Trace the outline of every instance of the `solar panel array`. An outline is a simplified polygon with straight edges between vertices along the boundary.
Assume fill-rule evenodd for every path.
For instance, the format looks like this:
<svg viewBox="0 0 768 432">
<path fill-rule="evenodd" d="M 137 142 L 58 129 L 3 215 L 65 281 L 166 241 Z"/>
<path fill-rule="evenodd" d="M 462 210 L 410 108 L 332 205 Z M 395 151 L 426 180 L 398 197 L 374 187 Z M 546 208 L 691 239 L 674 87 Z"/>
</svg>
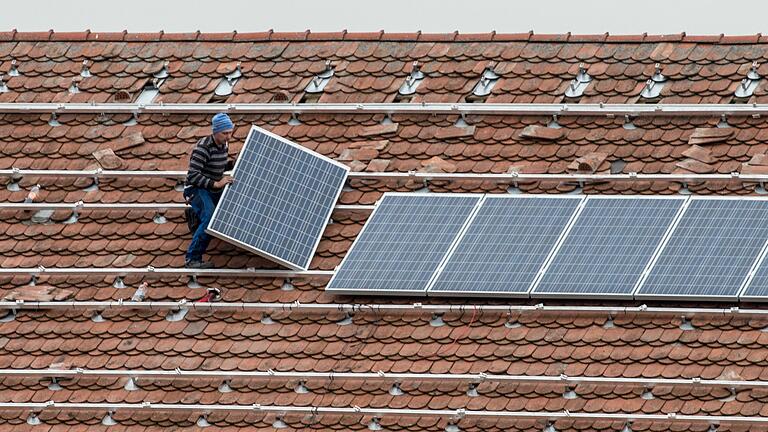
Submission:
<svg viewBox="0 0 768 432">
<path fill-rule="evenodd" d="M 700 300 L 745 300 L 768 301 L 768 198 L 697 197 L 546 196 L 458 196 L 452 204 L 446 204 L 450 194 L 386 195 L 356 240 L 329 286 L 329 290 L 351 293 L 543 297 L 648 298 Z"/>
<path fill-rule="evenodd" d="M 343 187 L 349 169 L 344 165 L 313 152 L 260 128 L 253 126 L 241 151 L 233 172 L 234 182 L 225 189 L 207 230 L 211 234 L 293 269 L 300 270 L 307 269 Z"/>
</svg>

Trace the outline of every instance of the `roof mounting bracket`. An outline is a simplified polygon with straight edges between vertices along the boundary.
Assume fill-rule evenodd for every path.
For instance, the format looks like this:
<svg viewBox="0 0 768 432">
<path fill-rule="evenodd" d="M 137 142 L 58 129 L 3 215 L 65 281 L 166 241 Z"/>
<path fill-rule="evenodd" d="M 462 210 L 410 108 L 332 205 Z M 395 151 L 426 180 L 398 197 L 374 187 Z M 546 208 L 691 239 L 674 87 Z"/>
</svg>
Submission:
<svg viewBox="0 0 768 432">
<path fill-rule="evenodd" d="M 63 389 L 63 387 L 59 384 L 58 379 L 57 377 L 52 377 L 50 382 L 47 387 L 50 390 L 55 391 L 59 391 Z"/>
<path fill-rule="evenodd" d="M 214 91 L 215 96 L 221 97 L 225 97 L 231 95 L 234 87 L 239 80 L 242 76 L 241 63 L 238 63 L 234 71 L 226 75 L 222 78 L 220 82 L 217 86 Z"/>
<path fill-rule="evenodd" d="M 455 424 L 451 422 L 447 424 L 444 430 L 446 432 L 461 432 L 461 429 Z"/>
<path fill-rule="evenodd" d="M 290 118 L 287 123 L 288 125 L 297 126 L 295 125 L 300 125 L 302 124 L 300 120 L 298 118 L 298 114 L 296 113 L 292 113 Z"/>
<path fill-rule="evenodd" d="M 430 326 L 435 327 L 440 327 L 445 325 L 445 323 L 442 318 L 442 314 L 440 313 L 434 313 L 432 317 L 429 322 Z"/>
<path fill-rule="evenodd" d="M 183 320 L 190 308 L 184 306 L 187 304 L 186 300 L 181 300 L 177 309 L 169 311 L 169 313 L 165 316 L 166 321 L 175 322 Z"/>
<path fill-rule="evenodd" d="M 112 286 L 117 289 L 122 289 L 126 288 L 126 285 L 124 283 L 123 277 L 119 276 L 116 276 Z"/>
<path fill-rule="evenodd" d="M 552 120 L 549 122 L 547 126 L 548 128 L 559 129 L 562 127 L 559 123 L 558 120 L 558 116 L 557 114 L 553 114 L 552 116 Z"/>
<path fill-rule="evenodd" d="M 281 286 L 281 290 L 284 291 L 293 291 L 295 288 L 293 284 L 292 283 L 292 279 L 290 278 L 285 278 L 283 283 Z"/>
<path fill-rule="evenodd" d="M 89 66 L 87 58 L 86 60 L 83 60 L 80 76 L 84 78 L 91 77 L 92 75 L 89 69 Z"/>
<path fill-rule="evenodd" d="M 310 392 L 310 391 L 306 386 L 306 382 L 304 381 L 299 381 L 297 385 L 294 388 L 295 393 L 300 394 L 306 394 Z"/>
<path fill-rule="evenodd" d="M 5 93 L 9 91 L 9 90 L 2 78 L 2 75 L 0 75 L 0 93 Z"/>
<path fill-rule="evenodd" d="M 115 413 L 113 412 L 115 411 L 111 410 L 106 413 L 106 414 L 102 419 L 101 424 L 106 426 L 110 426 L 115 425 L 118 423 L 113 419 L 112 415 Z"/>
<path fill-rule="evenodd" d="M 39 425 L 42 423 L 41 422 L 36 412 L 30 412 L 30 413 L 26 421 L 27 424 L 32 425 Z"/>
<path fill-rule="evenodd" d="M 621 126 L 626 130 L 633 130 L 637 128 L 634 124 L 633 121 L 633 116 L 632 116 L 628 114 L 624 116 L 625 120 L 623 125 Z"/>
<path fill-rule="evenodd" d="M 371 431 L 379 431 L 383 429 L 380 423 L 380 419 L 377 417 L 373 417 L 367 426 L 367 429 Z"/>
<path fill-rule="evenodd" d="M 7 75 L 13 77 L 20 76 L 20 72 L 18 71 L 17 62 L 14 58 L 11 62 L 10 68 Z"/>
<path fill-rule="evenodd" d="M 718 128 L 729 128 L 731 127 L 727 120 L 727 118 L 726 114 L 722 114 L 719 123 L 715 126 Z"/>
<path fill-rule="evenodd" d="M 156 212 L 153 218 L 154 223 L 159 224 L 165 224 L 167 221 L 167 219 L 161 211 L 157 211 L 159 212 Z"/>
<path fill-rule="evenodd" d="M 272 427 L 276 429 L 284 429 L 288 427 L 288 424 L 283 420 L 284 418 L 284 414 L 276 417 L 272 424 Z"/>
<path fill-rule="evenodd" d="M 134 126 L 138 124 L 138 114 L 139 113 L 136 112 L 132 113 L 130 118 L 123 123 L 124 126 Z"/>
<path fill-rule="evenodd" d="M 207 414 L 201 414 L 196 422 L 197 426 L 202 428 L 211 426 L 211 425 L 207 420 Z"/>
<path fill-rule="evenodd" d="M 325 70 L 317 75 L 311 80 L 307 86 L 304 91 L 307 93 L 321 93 L 325 87 L 334 75 L 334 69 L 331 64 L 331 60 L 326 60 L 325 65 Z"/>
<path fill-rule="evenodd" d="M 662 90 L 668 78 L 662 74 L 662 69 L 660 63 L 655 63 L 655 72 L 650 79 L 646 81 L 646 85 L 641 92 L 640 96 L 644 99 L 655 99 L 659 98 Z"/>
<path fill-rule="evenodd" d="M 489 66 L 483 73 L 479 81 L 474 88 L 472 94 L 477 97 L 484 97 L 489 95 L 501 76 L 495 73 Z"/>
<path fill-rule="evenodd" d="M 340 320 L 335 323 L 340 326 L 344 326 L 349 325 L 353 323 L 353 318 L 351 314 L 350 313 L 346 313 L 344 317 Z"/>
<path fill-rule="evenodd" d="M 77 94 L 81 92 L 78 86 L 78 78 L 76 77 L 72 79 L 70 87 L 68 88 L 68 92 L 71 94 Z"/>
<path fill-rule="evenodd" d="M 420 70 L 421 66 L 418 61 L 414 61 L 410 75 L 406 77 L 405 81 L 401 86 L 398 91 L 399 94 L 403 96 L 409 96 L 415 94 L 418 87 L 425 78 L 427 76 Z"/>
<path fill-rule="evenodd" d="M 133 391 L 140 390 L 140 388 L 137 384 L 136 379 L 135 377 L 129 377 L 124 386 L 125 391 Z"/>
<path fill-rule="evenodd" d="M 400 383 L 396 382 L 394 383 L 393 383 L 388 392 L 390 395 L 395 396 L 399 396 L 404 394 L 404 392 L 401 388 L 401 387 Z"/>
<path fill-rule="evenodd" d="M 15 320 L 17 314 L 16 309 L 7 309 L 4 314 L 0 315 L 0 323 L 9 322 Z"/>
<path fill-rule="evenodd" d="M 734 94 L 734 97 L 738 99 L 746 99 L 752 96 L 755 90 L 759 84 L 761 77 L 757 71 L 759 67 L 759 63 L 756 61 L 753 62 L 751 67 L 745 78 L 741 81 Z"/>
<path fill-rule="evenodd" d="M 228 380 L 221 381 L 223 382 L 218 386 L 218 391 L 221 393 L 229 393 L 233 391 L 233 390 L 230 386 L 230 380 L 226 379 Z"/>
<path fill-rule="evenodd" d="M 12 174 L 10 178 L 10 182 L 6 186 L 6 190 L 13 192 L 17 192 L 21 191 L 20 181 L 24 178 L 20 173 L 20 169 L 13 167 L 12 170 Z"/>
<path fill-rule="evenodd" d="M 191 289 L 199 289 L 204 287 L 199 283 L 196 275 L 190 275 L 187 286 Z"/>
<path fill-rule="evenodd" d="M 97 191 L 99 188 L 99 180 L 98 175 L 100 174 L 101 168 L 98 168 L 96 174 L 93 178 L 92 184 L 88 186 L 83 189 L 83 191 L 88 192 Z"/>
<path fill-rule="evenodd" d="M 161 69 L 153 74 L 153 77 L 157 79 L 161 79 L 163 80 L 169 77 L 169 73 L 168 69 L 169 63 L 168 61 L 165 61 Z"/>
<path fill-rule="evenodd" d="M 570 98 L 578 98 L 582 96 L 585 90 L 593 79 L 587 72 L 587 70 L 584 65 L 584 63 L 579 63 L 579 71 L 575 78 L 569 85 L 565 93 L 565 97 Z"/>
<path fill-rule="evenodd" d="M 57 115 L 54 111 L 51 115 L 50 119 L 48 122 L 49 125 L 53 127 L 57 127 L 62 125 L 61 124 L 58 120 L 57 117 Z"/>
</svg>

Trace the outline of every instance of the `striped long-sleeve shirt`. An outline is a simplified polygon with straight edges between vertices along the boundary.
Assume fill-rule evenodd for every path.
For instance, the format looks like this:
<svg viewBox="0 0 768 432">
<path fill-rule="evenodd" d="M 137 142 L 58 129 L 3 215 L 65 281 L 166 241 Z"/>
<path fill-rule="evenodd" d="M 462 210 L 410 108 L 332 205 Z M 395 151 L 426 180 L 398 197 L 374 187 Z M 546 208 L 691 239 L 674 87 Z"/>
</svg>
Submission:
<svg viewBox="0 0 768 432">
<path fill-rule="evenodd" d="M 199 140 L 191 153 L 188 173 L 186 178 L 185 185 L 190 186 L 194 186 L 210 190 L 214 188 L 214 183 L 222 178 L 227 167 L 228 155 L 228 145 L 218 146 L 210 135 Z"/>
</svg>

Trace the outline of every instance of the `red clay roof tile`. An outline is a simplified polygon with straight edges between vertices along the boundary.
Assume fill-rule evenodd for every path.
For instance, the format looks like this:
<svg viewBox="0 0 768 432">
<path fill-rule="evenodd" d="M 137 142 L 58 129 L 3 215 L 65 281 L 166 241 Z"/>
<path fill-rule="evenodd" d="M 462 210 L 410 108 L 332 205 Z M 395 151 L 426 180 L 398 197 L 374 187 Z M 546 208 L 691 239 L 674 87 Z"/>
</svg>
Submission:
<svg viewBox="0 0 768 432">
<path fill-rule="evenodd" d="M 167 58 L 171 76 L 161 87 L 160 101 L 206 101 L 223 74 L 240 61 L 245 75 L 234 91 L 238 102 L 268 102 L 278 90 L 297 100 L 310 78 L 324 67 L 324 58 L 333 58 L 338 71 L 321 100 L 391 101 L 415 59 L 429 76 L 419 89 L 418 100 L 460 101 L 470 93 L 480 72 L 493 61 L 502 77 L 487 102 L 557 102 L 582 61 L 595 79 L 582 101 L 627 103 L 637 96 L 659 60 L 670 79 L 661 102 L 730 101 L 733 89 L 766 43 L 761 37 L 562 35 L 331 33 L 174 34 L 170 33 L 0 33 L 0 69 L 6 70 L 16 58 L 23 76 L 6 79 L 10 92 L 1 94 L 2 101 L 107 100 L 117 87 L 136 92 Z M 171 323 L 155 313 L 105 314 L 108 323 L 94 323 L 86 316 L 59 317 L 49 313 L 20 313 L 16 320 L 0 326 L 0 367 L 45 367 L 65 359 L 74 367 L 331 371 L 344 369 L 436 373 L 589 374 L 632 378 L 695 376 L 715 378 L 736 370 L 747 380 L 760 377 L 760 328 L 727 319 L 698 323 L 696 332 L 681 332 L 668 318 L 614 317 L 618 327 L 604 330 L 602 321 L 564 315 L 525 321 L 519 328 L 506 328 L 498 316 L 468 326 L 471 313 L 436 329 L 423 320 L 383 313 L 374 324 L 356 315 L 352 326 L 339 327 L 332 317 L 274 317 L 279 323 L 267 326 L 248 314 L 189 315 L 184 321 Z M 542 127 L 549 119 L 514 116 L 472 116 L 469 129 L 454 127 L 457 116 L 394 116 L 398 123 L 383 125 L 369 114 L 330 116 L 301 114 L 301 126 L 286 126 L 289 116 L 240 115 L 236 122 L 258 124 L 329 156 L 360 163 L 360 169 L 443 172 L 565 172 L 570 163 L 587 172 L 604 171 L 612 160 L 624 159 L 624 172 L 721 172 L 764 173 L 763 122 L 729 117 L 730 128 L 713 128 L 719 119 L 634 119 L 635 130 L 622 128 L 625 119 L 559 118 L 560 129 Z M 184 160 L 196 139 L 207 134 L 207 115 L 142 115 L 136 126 L 124 127 L 121 116 L 60 115 L 62 126 L 50 127 L 48 115 L 0 115 L 0 167 L 73 169 L 89 166 L 91 152 L 113 148 L 131 169 L 185 169 Z M 24 225 L 14 212 L 2 220 L 1 266 L 181 266 L 189 234 L 179 214 L 169 214 L 166 224 L 154 224 L 151 212 L 90 212 L 74 224 Z M 390 397 L 387 386 L 373 386 L 370 403 L 383 407 L 538 409 L 657 413 L 666 409 L 696 413 L 756 415 L 759 397 L 743 395 L 729 403 L 714 402 L 709 394 L 680 389 L 647 401 L 623 388 L 578 388 L 579 399 L 563 401 L 559 389 L 530 387 L 468 398 L 462 389 L 445 392 L 417 383 L 413 396 Z M 171 386 L 148 387 L 146 395 L 94 384 L 75 379 L 65 393 L 53 392 L 61 401 L 140 401 L 147 400 L 263 403 L 316 401 L 329 405 L 367 404 L 362 385 L 352 383 L 323 397 L 300 396 L 260 383 L 248 384 L 255 392 L 222 394 L 208 384 L 181 391 Z M 105 202 L 182 202 L 173 181 L 104 181 L 88 195 L 72 182 L 44 181 L 45 200 L 55 202 L 82 199 Z M 204 282 L 223 288 L 227 301 L 340 301 L 322 292 L 323 281 L 295 281 L 293 291 L 281 291 L 282 281 L 254 281 L 252 286 L 221 278 Z M 336 218 L 321 243 L 313 268 L 334 269 L 364 224 L 364 219 Z M 78 300 L 126 298 L 125 291 L 111 288 L 112 278 L 63 277 L 46 282 L 75 292 Z M 648 183 L 584 185 L 586 193 L 677 193 L 680 184 Z M 373 204 L 384 190 L 405 190 L 402 184 L 364 183 L 341 195 L 343 204 Z M 186 287 L 186 281 L 164 280 L 151 284 L 151 300 L 198 298 L 203 293 Z M 263 266 L 264 261 L 216 241 L 216 262 L 232 267 Z M 184 416 L 124 414 L 124 419 L 150 426 L 192 425 Z M 0 389 L 19 401 L 46 400 L 51 394 L 46 388 L 27 393 L 0 379 Z M 742 185 L 707 183 L 688 186 L 699 193 L 752 193 Z M 431 186 L 434 190 L 479 192 L 497 185 L 456 182 Z M 554 193 L 575 188 L 549 181 L 519 184 L 524 191 Z M 209 422 L 238 429 L 252 426 L 251 422 L 210 415 Z M 79 80 L 83 58 L 90 58 L 92 77 Z M 26 278 L 2 278 L 6 287 L 30 283 Z M 25 195 L 4 191 L 6 201 L 20 201 Z M 75 76 L 82 94 L 66 93 Z M 139 280 L 126 278 L 129 293 Z M 555 142 L 531 144 L 531 139 Z M 23 179 L 27 189 L 34 179 Z"/>
</svg>

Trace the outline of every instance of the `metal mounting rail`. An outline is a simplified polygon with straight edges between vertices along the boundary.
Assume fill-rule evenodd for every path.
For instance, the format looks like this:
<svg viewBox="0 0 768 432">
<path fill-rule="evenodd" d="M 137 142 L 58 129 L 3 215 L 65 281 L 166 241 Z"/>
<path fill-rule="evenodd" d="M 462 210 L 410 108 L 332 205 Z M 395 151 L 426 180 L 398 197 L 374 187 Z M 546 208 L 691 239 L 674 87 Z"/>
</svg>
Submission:
<svg viewBox="0 0 768 432">
<path fill-rule="evenodd" d="M 28 210 L 32 211 L 45 210 L 69 210 L 73 211 L 92 210 L 136 210 L 153 211 L 184 210 L 189 206 L 183 203 L 84 203 L 83 201 L 74 203 L 14 203 L 0 202 L 0 210 Z M 333 211 L 352 211 L 369 212 L 373 210 L 374 206 L 370 205 L 335 205 Z"/>
<path fill-rule="evenodd" d="M 79 268 L 75 267 L 59 268 L 48 268 L 40 266 L 31 268 L 0 268 L 0 275 L 58 276 L 67 275 L 96 275 L 124 277 L 130 275 L 165 277 L 174 276 L 195 276 L 202 277 L 209 276 L 241 278 L 245 277 L 252 278 L 285 278 L 308 277 L 329 277 L 333 276 L 333 271 L 312 270 L 304 271 L 261 269 L 248 268 L 242 269 L 199 269 L 177 268 L 156 268 L 151 266 L 142 268 Z"/>
<path fill-rule="evenodd" d="M 210 114 L 221 112 L 236 114 L 303 114 L 307 113 L 334 114 L 415 114 L 511 115 L 608 116 L 754 116 L 768 114 L 768 104 L 577 104 L 448 103 L 348 103 L 284 104 L 262 103 L 222 104 L 162 104 L 78 103 L 0 103 L 0 113 L 44 113 L 71 114 L 88 113 L 100 114 L 115 113 L 140 114 Z"/>
<path fill-rule="evenodd" d="M 535 174 L 511 173 L 429 173 L 413 171 L 409 172 L 350 172 L 347 178 L 351 180 L 417 180 L 440 181 L 470 180 L 503 182 L 540 181 L 583 182 L 603 181 L 616 182 L 657 181 L 682 182 L 711 181 L 728 181 L 737 180 L 745 182 L 768 182 L 768 175 L 760 174 L 742 174 L 735 172 L 728 174 L 645 174 L 637 173 L 615 174 Z M 6 169 L 0 171 L 0 177 L 21 178 L 25 177 L 118 179 L 119 178 L 162 178 L 178 180 L 183 180 L 186 176 L 186 171 L 120 171 L 98 170 L 28 170 Z"/>
<path fill-rule="evenodd" d="M 142 412 L 171 412 L 199 413 L 204 416 L 211 413 L 253 413 L 274 414 L 280 417 L 293 414 L 339 416 L 351 415 L 358 416 L 371 416 L 379 418 L 442 418 L 452 423 L 459 423 L 462 419 L 475 420 L 520 420 L 524 419 L 550 421 L 565 420 L 576 421 L 580 420 L 595 421 L 622 421 L 626 422 L 641 421 L 715 425 L 761 425 L 768 424 L 768 417 L 693 415 L 686 415 L 674 413 L 662 414 L 579 412 L 560 411 L 556 412 L 506 411 L 452 410 L 370 408 L 354 406 L 350 407 L 300 406 L 259 405 L 186 404 L 138 403 L 72 403 L 48 401 L 40 403 L 0 403 L 0 410 L 30 411 L 37 412 L 49 410 L 62 411 L 102 411 L 111 414 L 119 411 Z"/>
<path fill-rule="evenodd" d="M 681 378 L 675 379 L 623 378 L 572 376 L 528 376 L 524 375 L 476 374 L 385 373 L 313 372 L 251 371 L 233 371 L 163 370 L 110 370 L 106 369 L 92 370 L 76 368 L 77 369 L 0 369 L 0 377 L 17 378 L 51 378 L 62 379 L 85 378 L 129 378 L 135 380 L 165 380 L 188 379 L 194 380 L 205 379 L 215 380 L 300 381 L 357 381 L 395 383 L 424 382 L 434 383 L 453 382 L 470 384 L 491 383 L 532 384 L 563 385 L 567 387 L 575 387 L 579 385 L 620 386 L 634 388 L 675 387 L 746 389 L 768 388 L 768 381 L 728 380 L 710 380 L 698 378 L 686 379 Z"/>
<path fill-rule="evenodd" d="M 466 304 L 401 304 L 305 303 L 297 302 L 287 303 L 217 302 L 213 303 L 161 302 L 150 301 L 138 302 L 117 300 L 113 301 L 0 301 L 0 310 L 63 310 L 74 309 L 97 310 L 117 309 L 178 310 L 181 306 L 193 310 L 253 312 L 298 312 L 319 313 L 344 312 L 352 315 L 358 313 L 411 313 L 442 314 L 453 313 L 464 314 L 471 313 L 508 314 L 513 319 L 518 315 L 576 314 L 587 315 L 607 315 L 613 317 L 632 314 L 691 318 L 697 316 L 717 317 L 768 318 L 768 309 L 743 309 L 738 307 L 722 308 L 701 308 L 637 306 L 595 306 L 563 305 L 488 305 Z M 165 274 L 206 276 L 219 274 L 229 276 L 236 272 L 244 276 L 285 278 L 302 277 L 332 277 L 333 271 L 312 270 L 303 272 L 268 270 L 165 269 Z M 43 273 L 36 269 L 0 269 L 0 274 L 29 275 L 52 274 L 103 274 L 107 275 L 146 274 L 164 275 L 156 269 L 152 271 L 144 269 L 86 269 L 69 268 L 65 269 L 43 269 Z"/>
</svg>

